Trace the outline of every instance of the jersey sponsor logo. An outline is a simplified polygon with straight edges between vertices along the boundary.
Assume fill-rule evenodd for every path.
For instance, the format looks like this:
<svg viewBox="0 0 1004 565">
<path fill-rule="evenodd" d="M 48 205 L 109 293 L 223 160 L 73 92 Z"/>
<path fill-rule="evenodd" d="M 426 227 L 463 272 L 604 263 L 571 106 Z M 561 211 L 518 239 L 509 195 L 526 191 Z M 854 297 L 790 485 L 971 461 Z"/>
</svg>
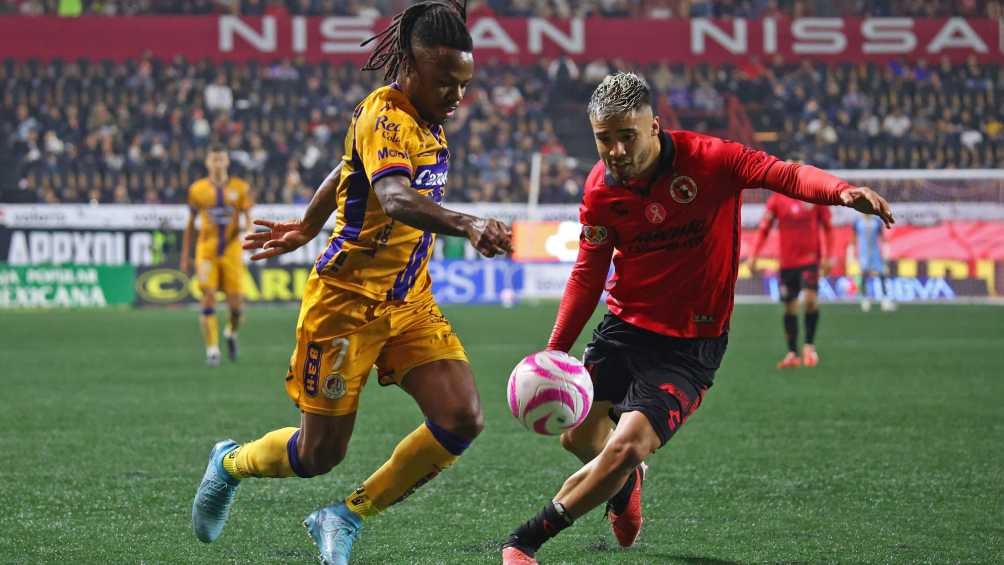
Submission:
<svg viewBox="0 0 1004 565">
<path fill-rule="evenodd" d="M 445 186 L 447 182 L 449 170 L 449 164 L 446 160 L 432 165 L 418 166 L 412 185 L 416 189 L 427 189 Z"/>
<path fill-rule="evenodd" d="M 389 117 L 385 115 L 381 115 L 376 119 L 375 124 L 374 131 L 378 131 L 382 133 L 383 138 L 388 141 L 395 142 L 400 142 L 399 134 L 401 126 L 398 123 L 391 121 Z"/>
<path fill-rule="evenodd" d="M 676 202 L 682 204 L 687 204 L 692 202 L 696 199 L 698 192 L 698 186 L 695 180 L 688 176 L 677 176 L 672 182 L 669 190 L 671 198 Z"/>
<path fill-rule="evenodd" d="M 615 214 L 619 216 L 625 216 L 629 214 L 629 208 L 626 202 L 620 201 L 615 201 L 609 205 L 609 209 Z"/>
<path fill-rule="evenodd" d="M 223 225 L 229 225 L 230 223 L 233 212 L 233 208 L 226 206 L 221 206 L 217 207 L 212 207 L 207 209 L 207 215 L 211 223 L 218 226 Z"/>
<path fill-rule="evenodd" d="M 587 242 L 594 245 L 599 245 L 608 241 L 608 231 L 606 227 L 602 226 L 594 226 L 582 225 L 582 238 Z"/>
<path fill-rule="evenodd" d="M 666 220 L 667 212 L 664 206 L 657 202 L 652 202 L 645 207 L 645 215 L 650 224 L 660 224 Z"/>
<path fill-rule="evenodd" d="M 303 378 L 304 390 L 307 395 L 313 397 L 317 395 L 322 351 L 320 346 L 315 343 L 309 343 L 307 347 L 306 358 Z"/>
<path fill-rule="evenodd" d="M 405 160 L 411 160 L 407 152 L 391 148 L 383 148 L 377 151 L 377 159 L 381 161 L 390 158 L 395 158 Z"/>
<path fill-rule="evenodd" d="M 703 220 L 694 220 L 686 224 L 649 231 L 641 232 L 631 241 L 624 244 L 621 248 L 634 252 L 642 252 L 656 250 L 662 250 L 671 251 L 683 248 L 692 248 L 700 246 L 707 234 L 706 226 Z"/>
</svg>

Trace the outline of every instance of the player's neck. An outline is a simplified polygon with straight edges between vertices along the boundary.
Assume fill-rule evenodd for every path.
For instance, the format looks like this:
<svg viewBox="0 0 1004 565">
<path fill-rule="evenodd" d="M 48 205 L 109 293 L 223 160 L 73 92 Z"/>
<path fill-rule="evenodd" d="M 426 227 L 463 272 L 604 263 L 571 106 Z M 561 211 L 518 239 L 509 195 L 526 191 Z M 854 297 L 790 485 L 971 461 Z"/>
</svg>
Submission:
<svg viewBox="0 0 1004 565">
<path fill-rule="evenodd" d="M 672 155 L 675 150 L 671 139 L 667 136 L 660 135 L 659 150 L 652 155 L 649 161 L 643 168 L 636 181 L 643 184 L 648 184 L 654 181 L 661 171 L 665 154 Z M 668 143 L 668 147 L 663 146 Z"/>
<path fill-rule="evenodd" d="M 658 153 L 656 154 L 649 163 L 645 165 L 641 172 L 635 180 L 640 183 L 650 183 L 658 172 L 660 162 Z"/>
<path fill-rule="evenodd" d="M 212 184 L 218 186 L 222 186 L 226 184 L 229 179 L 228 175 L 225 174 L 216 176 L 211 175 L 209 178 Z"/>
</svg>

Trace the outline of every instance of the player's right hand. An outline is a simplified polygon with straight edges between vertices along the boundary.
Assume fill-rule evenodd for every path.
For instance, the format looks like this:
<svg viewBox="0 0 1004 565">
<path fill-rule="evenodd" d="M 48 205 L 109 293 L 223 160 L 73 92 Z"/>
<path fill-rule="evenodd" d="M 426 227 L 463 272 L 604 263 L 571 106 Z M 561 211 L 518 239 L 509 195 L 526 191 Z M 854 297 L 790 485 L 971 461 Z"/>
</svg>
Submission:
<svg viewBox="0 0 1004 565">
<path fill-rule="evenodd" d="M 192 274 L 191 263 L 190 259 L 186 257 L 182 257 L 180 261 L 180 268 L 181 272 L 187 276 L 191 276 Z"/>
<path fill-rule="evenodd" d="M 512 252 L 512 229 L 504 223 L 496 219 L 475 218 L 466 228 L 467 237 L 473 246 L 485 257 L 491 257 Z"/>
<path fill-rule="evenodd" d="M 858 186 L 845 189 L 840 193 L 840 198 L 843 204 L 865 214 L 870 214 L 879 216 L 883 221 L 886 228 L 892 228 L 895 221 L 891 208 L 886 200 L 868 187 L 862 186 Z"/>
<path fill-rule="evenodd" d="M 242 246 L 245 250 L 263 249 L 264 250 L 251 256 L 251 260 L 255 261 L 269 258 L 293 251 L 311 241 L 316 234 L 308 234 L 302 221 L 283 222 L 255 219 L 252 224 L 268 228 L 264 231 L 257 231 L 246 234 Z"/>
</svg>

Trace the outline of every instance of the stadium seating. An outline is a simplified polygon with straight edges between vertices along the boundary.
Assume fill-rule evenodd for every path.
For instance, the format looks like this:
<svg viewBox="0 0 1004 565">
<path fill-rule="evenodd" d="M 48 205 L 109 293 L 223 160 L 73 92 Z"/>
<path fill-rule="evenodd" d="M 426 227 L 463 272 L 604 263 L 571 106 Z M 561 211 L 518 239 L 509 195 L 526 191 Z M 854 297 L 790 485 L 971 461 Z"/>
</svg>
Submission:
<svg viewBox="0 0 1004 565">
<path fill-rule="evenodd" d="M 305 202 L 318 182 L 337 161 L 352 107 L 381 77 L 344 65 L 307 65 L 285 60 L 270 64 L 167 61 L 149 57 L 123 64 L 91 60 L 20 63 L 9 60 L 0 65 L 0 141 L 4 142 L 0 157 L 19 188 L 4 195 L 5 201 L 181 203 L 185 187 L 202 172 L 202 148 L 215 139 L 228 144 L 236 173 L 248 177 L 262 202 Z M 726 135 L 782 155 L 833 168 L 1004 168 L 1004 106 L 1004 70 L 994 66 L 941 64 L 830 66 L 805 62 L 795 66 L 752 61 L 741 67 L 642 67 L 657 94 L 656 107 L 667 125 Z M 454 150 L 451 201 L 526 201 L 531 153 L 540 151 L 579 159 L 546 159 L 540 175 L 540 202 L 574 202 L 594 154 L 583 109 L 592 86 L 610 69 L 602 60 L 581 67 L 565 59 L 521 67 L 484 65 L 448 132 Z"/>
</svg>

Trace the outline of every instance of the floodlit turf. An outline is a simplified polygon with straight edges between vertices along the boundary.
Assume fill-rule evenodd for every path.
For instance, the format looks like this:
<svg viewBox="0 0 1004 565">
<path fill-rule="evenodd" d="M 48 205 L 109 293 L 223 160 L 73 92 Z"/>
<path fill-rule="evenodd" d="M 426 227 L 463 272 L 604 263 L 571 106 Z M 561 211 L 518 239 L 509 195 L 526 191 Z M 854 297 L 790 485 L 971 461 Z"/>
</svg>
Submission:
<svg viewBox="0 0 1004 565">
<path fill-rule="evenodd" d="M 894 314 L 863 313 L 850 306 L 824 307 L 818 341 L 822 363 L 818 368 L 781 371 L 772 368 L 783 352 L 778 306 L 738 306 L 726 361 L 702 406 L 668 447 L 654 456 L 644 499 L 647 521 L 637 547 L 620 551 L 599 511 L 585 517 L 539 552 L 542 563 L 969 563 L 1004 562 L 1004 309 L 984 306 L 906 306 Z M 402 391 L 369 382 L 347 460 L 331 474 L 317 479 L 249 480 L 243 485 L 226 531 L 214 545 L 199 544 L 190 528 L 190 504 L 212 442 L 229 436 L 241 442 L 298 421 L 282 387 L 296 318 L 294 309 L 251 309 L 241 334 L 243 359 L 214 369 L 204 368 L 195 311 L 3 312 L 0 328 L 0 563 L 312 563 L 316 554 L 299 521 L 313 509 L 345 495 L 389 454 L 397 440 L 422 421 L 412 401 Z M 554 304 L 508 310 L 470 307 L 445 309 L 467 346 L 480 382 L 488 428 L 456 466 L 396 508 L 366 524 L 354 554 L 354 563 L 497 563 L 499 541 L 542 506 L 577 465 L 554 441 L 523 430 L 505 409 L 504 382 L 519 357 L 543 345 L 553 317 Z"/>
</svg>

